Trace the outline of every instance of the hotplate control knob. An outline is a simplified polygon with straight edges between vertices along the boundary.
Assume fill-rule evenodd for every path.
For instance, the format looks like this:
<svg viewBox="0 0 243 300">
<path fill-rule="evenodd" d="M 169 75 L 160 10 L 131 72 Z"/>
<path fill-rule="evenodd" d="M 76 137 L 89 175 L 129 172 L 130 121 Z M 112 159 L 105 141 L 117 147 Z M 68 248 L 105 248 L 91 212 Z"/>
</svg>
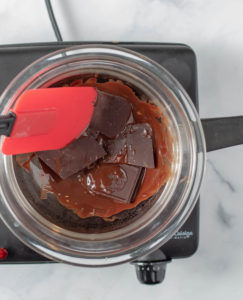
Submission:
<svg viewBox="0 0 243 300">
<path fill-rule="evenodd" d="M 0 260 L 3 260 L 7 258 L 8 254 L 7 250 L 4 248 L 0 248 Z"/>
<path fill-rule="evenodd" d="M 142 261 L 133 263 L 135 265 L 137 277 L 140 282 L 144 284 L 151 284 L 149 285 L 161 283 L 164 279 L 166 270 L 166 266 L 167 262 L 166 261 L 148 262 L 140 262 Z"/>
</svg>

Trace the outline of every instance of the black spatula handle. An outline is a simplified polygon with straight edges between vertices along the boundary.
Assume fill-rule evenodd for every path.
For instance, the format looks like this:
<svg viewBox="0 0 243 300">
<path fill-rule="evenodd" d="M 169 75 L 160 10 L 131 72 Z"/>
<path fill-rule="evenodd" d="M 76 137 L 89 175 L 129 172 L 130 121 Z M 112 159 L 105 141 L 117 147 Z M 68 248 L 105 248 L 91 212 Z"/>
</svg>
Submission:
<svg viewBox="0 0 243 300">
<path fill-rule="evenodd" d="M 6 115 L 0 116 L 0 135 L 10 136 L 14 123 L 16 119 L 16 115 L 14 113 L 10 112 Z"/>
<path fill-rule="evenodd" d="M 233 146 L 243 144 L 243 116 L 237 116 L 233 117 L 219 118 L 206 119 L 202 119 L 202 124 L 205 136 L 207 148 L 207 152 L 215 150 Z"/>
</svg>

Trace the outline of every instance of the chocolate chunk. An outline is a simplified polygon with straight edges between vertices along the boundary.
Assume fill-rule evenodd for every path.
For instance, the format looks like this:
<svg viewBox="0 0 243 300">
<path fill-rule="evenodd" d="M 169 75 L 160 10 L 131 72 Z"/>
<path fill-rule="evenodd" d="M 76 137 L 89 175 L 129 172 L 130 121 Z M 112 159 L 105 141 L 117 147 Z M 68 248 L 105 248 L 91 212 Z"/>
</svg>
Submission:
<svg viewBox="0 0 243 300">
<path fill-rule="evenodd" d="M 92 164 L 100 158 L 104 157 L 106 153 L 102 146 L 91 136 L 83 136 L 70 144 L 64 148 L 59 150 L 53 150 L 47 151 L 37 152 L 38 157 L 59 176 L 64 179 L 84 169 Z"/>
<path fill-rule="evenodd" d="M 132 109 L 131 104 L 124 98 L 106 93 L 97 90 L 98 94 L 93 114 L 91 122 L 89 127 L 94 130 L 98 131 L 104 135 L 109 138 L 114 138 L 122 131 L 125 126 L 127 122 L 131 117 Z"/>
<path fill-rule="evenodd" d="M 146 123 L 143 124 L 127 125 L 125 129 L 116 139 L 112 140 L 108 140 L 106 144 L 106 149 L 108 153 L 104 161 L 107 163 L 120 163 L 138 166 L 149 168 L 155 168 L 154 158 L 153 139 L 152 133 L 152 129 L 150 125 Z"/>
<path fill-rule="evenodd" d="M 91 194 L 95 194 L 104 196 L 112 199 L 119 202 L 126 203 L 130 203 L 135 197 L 142 180 L 143 168 L 128 165 L 118 164 L 100 164 L 93 169 L 87 174 L 86 179 L 86 186 L 88 190 Z"/>
</svg>

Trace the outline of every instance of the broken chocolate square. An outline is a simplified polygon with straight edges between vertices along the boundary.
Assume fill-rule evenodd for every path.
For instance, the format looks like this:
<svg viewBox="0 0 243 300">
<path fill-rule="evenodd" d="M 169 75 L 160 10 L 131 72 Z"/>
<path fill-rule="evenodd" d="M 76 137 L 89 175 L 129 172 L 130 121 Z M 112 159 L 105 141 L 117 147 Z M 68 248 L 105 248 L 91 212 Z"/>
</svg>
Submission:
<svg viewBox="0 0 243 300">
<path fill-rule="evenodd" d="M 114 138 L 122 131 L 125 126 L 127 122 L 131 118 L 132 108 L 130 103 L 125 99 L 121 97 L 103 92 L 97 90 L 98 94 L 97 99 L 95 105 L 93 114 L 89 128 L 98 131 L 104 135 L 109 138 Z"/>
<path fill-rule="evenodd" d="M 86 178 L 86 185 L 90 193 L 104 196 L 112 199 L 119 202 L 126 203 L 131 203 L 135 196 L 141 183 L 142 179 L 143 171 L 142 173 L 143 168 L 128 165 L 120 164 L 100 164 L 95 168 L 89 171 Z"/>
<path fill-rule="evenodd" d="M 37 152 L 38 157 L 59 176 L 64 179 L 80 171 L 89 166 L 99 159 L 105 156 L 106 153 L 102 146 L 91 136 L 83 136 L 70 144 L 64 148 L 58 150 L 54 150 Z"/>
<path fill-rule="evenodd" d="M 155 168 L 154 156 L 153 141 L 152 129 L 150 125 L 146 123 L 143 124 L 127 125 L 125 129 L 116 139 L 112 140 L 108 140 L 106 144 L 106 149 L 108 153 L 104 160 L 107 163 L 119 163 L 150 168 Z"/>
</svg>

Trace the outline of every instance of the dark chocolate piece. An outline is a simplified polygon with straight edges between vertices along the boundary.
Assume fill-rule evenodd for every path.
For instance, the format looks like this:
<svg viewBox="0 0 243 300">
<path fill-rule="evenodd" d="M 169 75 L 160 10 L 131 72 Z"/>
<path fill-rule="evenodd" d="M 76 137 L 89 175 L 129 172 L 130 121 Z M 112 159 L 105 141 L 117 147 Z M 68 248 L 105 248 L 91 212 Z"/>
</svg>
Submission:
<svg viewBox="0 0 243 300">
<path fill-rule="evenodd" d="M 127 122 L 131 118 L 132 108 L 130 103 L 125 99 L 121 97 L 103 92 L 97 90 L 98 94 L 97 99 L 95 105 L 93 114 L 89 128 L 98 131 L 104 135 L 109 138 L 114 138 L 122 131 L 125 126 Z"/>
<path fill-rule="evenodd" d="M 83 136 L 70 144 L 64 148 L 57 150 L 53 150 L 47 151 L 37 152 L 38 157 L 59 176 L 64 179 L 80 171 L 89 166 L 99 159 L 105 156 L 106 153 L 102 146 L 91 136 Z"/>
<path fill-rule="evenodd" d="M 112 140 L 108 140 L 106 144 L 106 149 L 108 153 L 104 160 L 107 163 L 120 163 L 138 166 L 149 168 L 155 168 L 154 158 L 153 139 L 152 133 L 152 129 L 150 125 L 146 123 L 143 124 L 127 125 L 125 129 L 116 139 Z"/>
<path fill-rule="evenodd" d="M 120 164 L 100 164 L 88 174 L 86 186 L 90 192 L 96 194 L 111 198 L 116 201 L 124 203 L 131 203 L 134 198 L 135 197 L 139 187 L 141 184 L 143 172 L 142 173 L 143 168 L 128 165 Z"/>
</svg>

